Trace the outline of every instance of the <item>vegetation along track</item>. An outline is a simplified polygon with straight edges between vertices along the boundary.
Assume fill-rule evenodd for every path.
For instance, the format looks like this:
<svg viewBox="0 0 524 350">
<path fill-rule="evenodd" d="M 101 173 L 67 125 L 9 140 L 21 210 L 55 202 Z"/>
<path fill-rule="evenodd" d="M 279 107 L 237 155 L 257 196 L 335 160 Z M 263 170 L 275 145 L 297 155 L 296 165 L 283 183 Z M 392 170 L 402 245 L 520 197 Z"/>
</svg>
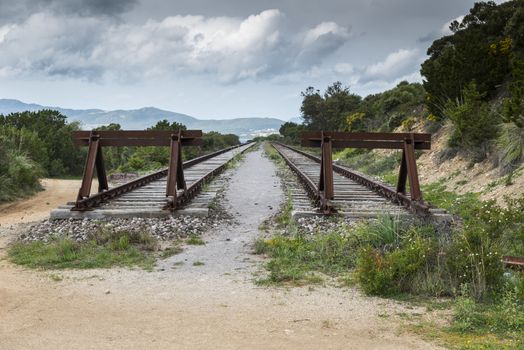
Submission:
<svg viewBox="0 0 524 350">
<path fill-rule="evenodd" d="M 168 171 L 164 169 L 103 192 L 98 193 L 82 201 L 90 210 L 80 211 L 71 210 L 75 203 L 69 203 L 56 209 L 51 212 L 51 219 L 84 218 L 100 219 L 104 218 L 151 217 L 163 217 L 172 215 L 171 211 L 167 209 L 169 199 L 166 195 L 166 179 Z M 184 162 L 184 175 L 186 183 L 186 189 L 178 190 L 176 198 L 176 207 L 179 208 L 187 203 L 198 194 L 204 185 L 224 169 L 231 160 L 254 145 L 254 143 L 248 143 L 231 147 Z"/>
<path fill-rule="evenodd" d="M 333 165 L 334 197 L 331 203 L 338 213 L 348 217 L 361 218 L 372 218 L 382 215 L 392 215 L 397 216 L 408 215 L 412 212 L 434 216 L 440 216 L 447 217 L 446 211 L 439 209 L 429 208 L 425 203 L 411 201 L 407 195 L 400 194 L 386 185 L 348 168 L 338 165 Z M 320 158 L 290 146 L 273 141 L 273 146 L 297 175 L 311 198 L 317 201 L 317 193 L 320 176 Z"/>
</svg>

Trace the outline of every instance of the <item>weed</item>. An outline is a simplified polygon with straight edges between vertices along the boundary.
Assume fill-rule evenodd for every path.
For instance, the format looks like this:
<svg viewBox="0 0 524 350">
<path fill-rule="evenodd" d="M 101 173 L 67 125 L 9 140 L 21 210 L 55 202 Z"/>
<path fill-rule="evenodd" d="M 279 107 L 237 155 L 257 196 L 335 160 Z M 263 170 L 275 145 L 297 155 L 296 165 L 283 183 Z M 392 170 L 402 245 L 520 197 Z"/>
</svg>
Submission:
<svg viewBox="0 0 524 350">
<path fill-rule="evenodd" d="M 107 268 L 113 266 L 140 266 L 146 269 L 151 269 L 154 264 L 155 259 L 152 252 L 159 248 L 155 238 L 146 232 L 141 230 L 137 232 L 117 231 L 104 227 L 91 235 L 89 240 L 82 242 L 76 242 L 66 238 L 56 239 L 48 243 L 40 242 L 19 242 L 11 246 L 8 253 L 9 259 L 14 263 L 34 268 L 55 268 L 59 269 L 68 268 Z"/>
<path fill-rule="evenodd" d="M 63 280 L 63 276 L 58 274 L 50 274 L 49 276 L 51 280 L 56 281 L 54 282 L 59 282 Z"/>
<path fill-rule="evenodd" d="M 286 201 L 280 211 L 275 217 L 275 221 L 277 225 L 277 228 L 284 229 L 288 229 L 289 231 L 293 231 L 295 225 L 292 214 L 293 210 L 293 206 L 290 194 L 288 192 Z"/>
<path fill-rule="evenodd" d="M 178 245 L 173 245 L 171 246 L 166 248 L 161 252 L 160 257 L 163 259 L 165 259 L 174 255 L 179 254 L 182 252 L 183 252 L 183 248 L 182 248 Z"/>
<path fill-rule="evenodd" d="M 190 245 L 205 245 L 205 243 L 200 237 L 195 235 L 192 235 L 188 237 L 185 242 Z"/>
</svg>

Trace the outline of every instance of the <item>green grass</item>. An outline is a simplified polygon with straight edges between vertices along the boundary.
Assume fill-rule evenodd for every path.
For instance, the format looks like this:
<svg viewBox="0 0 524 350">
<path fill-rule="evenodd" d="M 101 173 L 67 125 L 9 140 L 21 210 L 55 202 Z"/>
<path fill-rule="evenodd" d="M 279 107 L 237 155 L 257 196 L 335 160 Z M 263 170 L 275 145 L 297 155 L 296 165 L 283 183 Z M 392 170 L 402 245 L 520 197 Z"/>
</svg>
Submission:
<svg viewBox="0 0 524 350">
<path fill-rule="evenodd" d="M 264 151 L 270 160 L 278 164 L 281 164 L 283 161 L 283 159 L 278 152 L 269 142 L 265 142 L 264 145 Z"/>
<path fill-rule="evenodd" d="M 183 248 L 181 247 L 177 244 L 171 246 L 166 248 L 161 252 L 160 257 L 160 258 L 165 259 L 175 255 L 179 254 L 183 252 Z"/>
<path fill-rule="evenodd" d="M 288 192 L 286 200 L 283 205 L 279 213 L 275 217 L 274 219 L 278 227 L 276 228 L 293 230 L 295 223 L 292 214 L 293 210 L 293 206 L 291 196 Z"/>
<path fill-rule="evenodd" d="M 55 239 L 48 243 L 38 241 L 34 242 L 19 242 L 9 246 L 8 257 L 11 262 L 32 268 L 56 269 L 75 268 L 79 269 L 102 268 L 107 268 L 115 266 L 124 266 L 129 267 L 138 266 L 150 271 L 155 263 L 158 246 L 156 239 L 143 231 L 132 232 L 122 231 L 114 231 L 102 227 L 100 230 L 92 234 L 88 241 L 76 242 L 67 238 Z"/>
<path fill-rule="evenodd" d="M 189 245 L 205 245 L 205 243 L 200 237 L 195 235 L 192 235 L 188 237 L 185 242 Z"/>
<path fill-rule="evenodd" d="M 195 261 L 193 264 L 193 266 L 203 266 L 206 264 L 203 262 L 199 261 Z"/>
<path fill-rule="evenodd" d="M 258 284 L 286 284 L 301 285 L 309 283 L 320 283 L 323 279 L 320 275 L 338 276 L 354 266 L 355 256 L 352 241 L 336 232 L 324 234 L 308 238 L 298 235 L 292 237 L 276 236 L 267 240 L 257 240 L 254 245 L 255 254 L 267 254 L 271 259 L 265 264 L 270 275 L 257 281 Z"/>
</svg>

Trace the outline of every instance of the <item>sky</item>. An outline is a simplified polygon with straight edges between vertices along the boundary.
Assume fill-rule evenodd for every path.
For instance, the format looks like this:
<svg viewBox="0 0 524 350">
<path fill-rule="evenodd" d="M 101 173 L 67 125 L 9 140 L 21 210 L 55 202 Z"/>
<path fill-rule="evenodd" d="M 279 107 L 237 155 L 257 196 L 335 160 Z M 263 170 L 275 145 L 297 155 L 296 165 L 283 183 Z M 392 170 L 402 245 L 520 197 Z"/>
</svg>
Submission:
<svg viewBox="0 0 524 350">
<path fill-rule="evenodd" d="M 421 82 L 420 67 L 433 40 L 449 33 L 449 22 L 467 13 L 475 1 L 465 0 L 177 0 L 0 0 L 0 98 L 12 98 L 31 103 L 68 108 L 132 109 L 151 106 L 187 114 L 202 119 L 226 119 L 240 117 L 274 117 L 286 120 L 300 116 L 301 92 L 309 86 L 322 90 L 335 81 L 340 81 L 353 92 L 363 96 L 392 88 L 401 81 Z"/>
</svg>

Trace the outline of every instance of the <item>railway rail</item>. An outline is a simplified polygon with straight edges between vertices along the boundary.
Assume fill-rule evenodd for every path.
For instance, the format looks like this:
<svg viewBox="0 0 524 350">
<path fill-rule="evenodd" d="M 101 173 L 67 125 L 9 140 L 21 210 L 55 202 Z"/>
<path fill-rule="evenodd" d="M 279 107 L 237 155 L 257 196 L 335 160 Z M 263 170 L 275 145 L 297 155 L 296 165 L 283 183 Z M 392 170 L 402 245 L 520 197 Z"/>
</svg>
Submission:
<svg viewBox="0 0 524 350">
<path fill-rule="evenodd" d="M 410 215 L 414 213 L 418 215 L 448 216 L 444 210 L 431 208 L 422 201 L 412 200 L 409 194 L 399 193 L 389 186 L 361 173 L 340 165 L 333 164 L 334 197 L 330 202 L 336 212 L 345 216 L 360 218 L 371 218 L 386 214 L 395 215 Z M 320 170 L 321 158 L 291 146 L 276 142 L 272 142 L 273 146 L 297 176 L 299 180 L 303 185 L 310 198 L 317 206 L 321 205 L 319 196 Z"/>
<path fill-rule="evenodd" d="M 200 193 L 204 185 L 223 170 L 234 157 L 244 152 L 254 145 L 254 143 L 248 143 L 230 147 L 209 154 L 183 162 L 183 170 L 186 187 L 177 191 L 176 198 L 172 196 L 166 196 L 166 188 L 169 169 L 164 169 L 142 177 L 127 183 L 98 193 L 60 207 L 51 212 L 51 219 L 88 218 L 100 219 L 108 218 L 159 217 L 166 217 L 174 214 L 172 208 L 180 208 L 187 204 L 198 195 L 207 203 L 209 199 L 205 192 Z"/>
</svg>

